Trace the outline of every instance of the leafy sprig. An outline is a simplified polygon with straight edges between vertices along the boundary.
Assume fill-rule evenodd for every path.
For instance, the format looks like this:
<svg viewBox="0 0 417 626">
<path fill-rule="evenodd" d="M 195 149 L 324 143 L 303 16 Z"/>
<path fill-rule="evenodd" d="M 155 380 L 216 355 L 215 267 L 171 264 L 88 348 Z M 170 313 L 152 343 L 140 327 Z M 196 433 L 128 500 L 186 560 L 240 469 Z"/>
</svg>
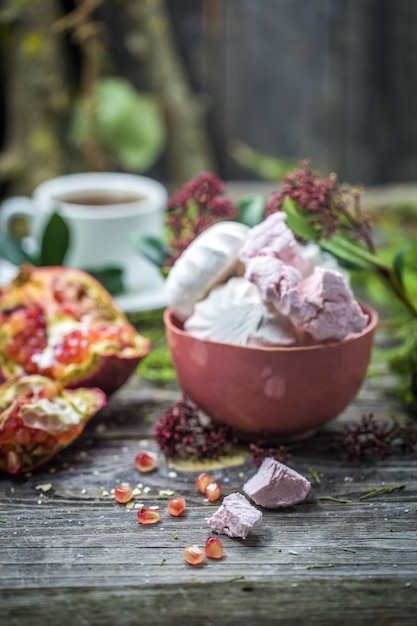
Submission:
<svg viewBox="0 0 417 626">
<path fill-rule="evenodd" d="M 4 234 L 0 234 L 0 254 L 16 266 L 27 263 L 37 266 L 56 265 L 62 265 L 66 256 L 70 243 L 70 231 L 64 219 L 57 212 L 53 212 L 45 225 L 40 240 L 39 248 L 32 252 L 26 251 L 24 243 L 25 239 L 21 237 Z"/>
<path fill-rule="evenodd" d="M 45 224 L 40 237 L 39 245 L 34 249 L 29 251 L 25 245 L 25 237 L 2 233 L 0 235 L 0 255 L 15 265 L 30 264 L 36 266 L 59 266 L 64 265 L 71 242 L 71 235 L 70 230 L 64 218 L 57 212 L 53 212 Z M 107 267 L 97 269 L 83 268 L 105 286 L 110 293 L 116 294 L 123 290 L 123 270 L 118 267 Z"/>
</svg>

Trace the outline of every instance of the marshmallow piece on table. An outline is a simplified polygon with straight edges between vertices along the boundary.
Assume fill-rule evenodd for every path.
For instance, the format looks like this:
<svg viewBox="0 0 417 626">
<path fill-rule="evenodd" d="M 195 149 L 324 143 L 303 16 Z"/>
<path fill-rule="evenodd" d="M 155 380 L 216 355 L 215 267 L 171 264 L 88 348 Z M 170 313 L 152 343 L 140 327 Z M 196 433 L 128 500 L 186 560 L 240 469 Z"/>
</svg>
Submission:
<svg viewBox="0 0 417 626">
<path fill-rule="evenodd" d="M 318 342 L 330 339 L 343 340 L 349 333 L 360 332 L 365 328 L 368 321 L 368 316 L 364 314 L 359 305 L 354 299 L 353 295 L 344 278 L 339 272 L 319 267 L 316 267 L 311 276 L 302 281 L 298 286 L 299 302 L 293 304 L 289 316 L 292 323 L 310 334 Z"/>
<path fill-rule="evenodd" d="M 293 506 L 305 499 L 311 487 L 311 483 L 304 477 L 292 469 L 270 457 L 266 457 L 263 461 L 256 474 L 245 483 L 242 490 L 258 505 L 267 508 L 281 508 Z"/>
<path fill-rule="evenodd" d="M 262 255 L 275 256 L 286 264 L 294 267 L 302 273 L 306 271 L 308 267 L 307 263 L 301 256 L 297 242 L 293 233 L 286 224 L 286 214 L 282 212 L 275 212 L 250 230 L 244 244 L 239 253 L 239 257 L 246 265 L 251 257 Z"/>
<path fill-rule="evenodd" d="M 198 235 L 184 251 L 170 270 L 165 285 L 168 306 L 179 320 L 184 321 L 193 313 L 195 303 L 202 299 L 210 290 L 213 286 L 224 281 L 233 274 L 238 264 L 238 253 L 243 244 L 250 229 L 248 226 L 233 221 L 225 221 L 216 223 Z"/>
<path fill-rule="evenodd" d="M 208 521 L 208 524 L 213 531 L 220 534 L 224 534 L 230 537 L 239 537 L 245 540 L 249 532 L 261 524 L 263 517 L 262 512 L 257 509 L 249 503 L 247 499 L 240 493 L 232 493 L 224 498 L 221 505 Z"/>
<path fill-rule="evenodd" d="M 258 289 L 254 284 L 242 277 L 230 278 L 225 284 L 213 288 L 207 298 L 196 304 L 194 312 L 184 323 L 184 329 L 192 335 L 204 339 L 238 345 L 288 345 L 296 343 L 296 336 L 289 320 L 280 316 L 263 302 Z"/>
</svg>

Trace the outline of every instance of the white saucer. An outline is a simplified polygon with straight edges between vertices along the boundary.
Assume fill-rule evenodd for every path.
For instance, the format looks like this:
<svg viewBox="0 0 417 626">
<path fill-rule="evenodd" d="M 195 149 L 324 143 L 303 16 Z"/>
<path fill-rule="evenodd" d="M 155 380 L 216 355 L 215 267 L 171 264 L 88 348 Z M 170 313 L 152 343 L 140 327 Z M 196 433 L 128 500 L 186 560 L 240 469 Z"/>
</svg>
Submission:
<svg viewBox="0 0 417 626">
<path fill-rule="evenodd" d="M 135 292 L 123 294 L 118 296 L 114 296 L 114 299 L 120 308 L 126 313 L 134 313 L 159 309 L 166 307 L 166 296 L 164 287 L 164 283 L 160 288 L 151 292 L 143 293 L 144 292 L 135 293 Z"/>
<path fill-rule="evenodd" d="M 117 304 L 125 313 L 134 313 L 154 310 L 166 307 L 166 296 L 163 282 L 153 290 L 146 292 L 129 292 L 113 297 Z M 4 259 L 0 259 L 0 285 L 9 283 L 16 275 L 18 271 L 18 267 Z"/>
</svg>

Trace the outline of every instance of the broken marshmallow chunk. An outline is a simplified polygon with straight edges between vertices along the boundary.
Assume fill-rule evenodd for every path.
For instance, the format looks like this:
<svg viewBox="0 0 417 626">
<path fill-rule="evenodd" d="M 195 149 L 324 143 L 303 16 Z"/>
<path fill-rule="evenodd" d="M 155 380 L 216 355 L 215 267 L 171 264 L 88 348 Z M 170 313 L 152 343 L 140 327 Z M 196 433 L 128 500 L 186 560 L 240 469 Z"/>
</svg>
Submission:
<svg viewBox="0 0 417 626">
<path fill-rule="evenodd" d="M 262 513 L 248 502 L 246 498 L 239 493 L 233 493 L 224 498 L 222 504 L 208 521 L 208 524 L 213 531 L 231 537 L 240 537 L 246 540 L 247 534 L 262 523 Z"/>
<path fill-rule="evenodd" d="M 312 275 L 301 282 L 298 287 L 299 301 L 292 306 L 289 316 L 292 323 L 310 334 L 318 342 L 330 339 L 343 340 L 349 333 L 360 332 L 367 326 L 368 317 L 361 309 L 358 303 L 354 300 L 353 295 L 344 278 L 339 272 L 319 267 L 315 267 Z"/>
<path fill-rule="evenodd" d="M 270 457 L 266 457 L 255 475 L 244 484 L 243 490 L 256 504 L 266 508 L 280 508 L 293 506 L 305 499 L 311 487 L 310 482 L 300 474 L 283 464 Z"/>
<path fill-rule="evenodd" d="M 307 270 L 308 265 L 300 253 L 294 234 L 285 223 L 286 219 L 286 214 L 282 212 L 278 212 L 272 214 L 262 222 L 250 230 L 247 236 L 246 241 L 239 253 L 239 258 L 246 264 L 253 256 L 266 255 L 276 257 L 285 263 L 292 266 L 303 273 Z"/>
<path fill-rule="evenodd" d="M 212 287 L 226 280 L 234 273 L 238 263 L 238 253 L 246 238 L 250 227 L 236 222 L 224 221 L 215 224 L 204 231 L 193 240 L 174 264 L 170 271 L 165 284 L 168 305 L 179 320 L 184 321 L 193 313 L 195 303 L 202 299 Z"/>
<path fill-rule="evenodd" d="M 284 263 L 276 257 L 268 255 L 259 255 L 251 258 L 247 261 L 245 274 L 245 278 L 254 283 L 259 289 L 262 299 L 267 302 L 273 302 L 276 309 L 283 315 L 288 315 L 294 305 L 298 304 L 299 298 L 297 287 L 302 279 L 301 273 L 293 267 Z"/>
<path fill-rule="evenodd" d="M 350 280 L 349 272 L 343 269 L 339 264 L 335 256 L 328 252 L 323 250 L 314 242 L 309 242 L 305 244 L 300 244 L 297 242 L 298 249 L 307 266 L 301 275 L 305 278 L 312 274 L 316 266 L 319 266 L 328 269 L 332 269 L 341 273 L 344 277 L 348 284 Z"/>
<path fill-rule="evenodd" d="M 281 317 L 267 306 L 262 300 L 258 289 L 254 284 L 242 277 L 230 278 L 227 283 L 214 288 L 205 299 L 195 305 L 194 312 L 184 323 L 184 329 L 192 335 L 204 339 L 237 345 L 261 345 L 265 346 L 280 345 L 290 345 L 296 343 L 296 336 L 289 320 Z"/>
</svg>

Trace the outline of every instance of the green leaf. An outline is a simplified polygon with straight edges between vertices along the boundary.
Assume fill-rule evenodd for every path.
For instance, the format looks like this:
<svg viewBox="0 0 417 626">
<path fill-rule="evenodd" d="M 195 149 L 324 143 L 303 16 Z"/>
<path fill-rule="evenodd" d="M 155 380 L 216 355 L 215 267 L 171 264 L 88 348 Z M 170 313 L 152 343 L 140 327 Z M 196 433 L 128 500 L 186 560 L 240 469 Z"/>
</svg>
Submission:
<svg viewBox="0 0 417 626">
<path fill-rule="evenodd" d="M 15 239 L 2 234 L 0 236 L 0 256 L 2 256 L 12 263 L 17 266 L 21 265 L 23 263 L 29 263 L 34 264 L 34 259 L 29 255 L 22 249 L 20 240 Z"/>
<path fill-rule="evenodd" d="M 142 172 L 152 166 L 162 153 L 166 142 L 166 131 L 163 116 L 157 100 L 150 95 L 138 92 L 125 78 L 106 78 L 99 81 L 93 96 L 94 107 L 90 106 L 93 100 L 85 98 L 79 101 L 74 108 L 70 138 L 80 148 L 90 136 L 97 137 L 103 146 L 124 169 Z"/>
<path fill-rule="evenodd" d="M 290 170 L 294 169 L 297 165 L 297 160 L 291 159 L 282 159 L 265 155 L 257 151 L 245 143 L 239 140 L 234 140 L 230 147 L 230 152 L 232 157 L 241 166 L 257 174 L 263 179 L 273 181 L 282 180 Z"/>
<path fill-rule="evenodd" d="M 123 268 L 113 266 L 100 269 L 95 269 L 85 268 L 84 272 L 85 271 L 91 275 L 103 285 L 107 290 L 110 294 L 114 295 L 119 293 L 124 290 L 123 273 Z"/>
<path fill-rule="evenodd" d="M 156 237 L 149 235 L 143 235 L 138 233 L 134 233 L 129 238 L 129 243 L 132 245 L 136 252 L 158 267 L 158 268 L 162 268 L 165 266 L 167 257 L 169 252 L 164 242 Z"/>
<path fill-rule="evenodd" d="M 236 221 L 246 225 L 252 227 L 258 224 L 263 220 L 265 211 L 265 199 L 263 195 L 256 194 L 238 200 L 237 205 L 238 203 L 239 212 Z"/>
<path fill-rule="evenodd" d="M 287 216 L 287 224 L 297 236 L 312 242 L 317 242 L 317 235 L 316 231 L 309 221 L 305 213 L 297 208 L 297 204 L 290 197 L 286 196 L 283 203 L 283 210 Z"/>
<path fill-rule="evenodd" d="M 335 235 L 328 239 L 318 238 L 316 229 L 311 224 L 306 210 L 299 209 L 294 201 L 287 196 L 284 200 L 283 209 L 287 216 L 287 223 L 296 235 L 302 238 L 316 243 L 342 261 L 348 264 L 351 268 L 379 271 L 386 275 L 389 271 L 389 267 L 377 257 L 357 243 L 342 233 Z"/>
<path fill-rule="evenodd" d="M 409 246 L 404 246 L 397 252 L 394 258 L 393 263 L 393 271 L 399 283 L 403 288 L 404 284 L 404 278 L 403 274 L 404 270 L 404 262 L 405 256 L 408 250 L 409 250 Z"/>
<path fill-rule="evenodd" d="M 70 243 L 70 236 L 69 229 L 64 219 L 58 213 L 54 212 L 48 221 L 44 229 L 41 242 L 39 260 L 39 265 L 49 266 L 52 265 L 62 265 Z"/>
</svg>

